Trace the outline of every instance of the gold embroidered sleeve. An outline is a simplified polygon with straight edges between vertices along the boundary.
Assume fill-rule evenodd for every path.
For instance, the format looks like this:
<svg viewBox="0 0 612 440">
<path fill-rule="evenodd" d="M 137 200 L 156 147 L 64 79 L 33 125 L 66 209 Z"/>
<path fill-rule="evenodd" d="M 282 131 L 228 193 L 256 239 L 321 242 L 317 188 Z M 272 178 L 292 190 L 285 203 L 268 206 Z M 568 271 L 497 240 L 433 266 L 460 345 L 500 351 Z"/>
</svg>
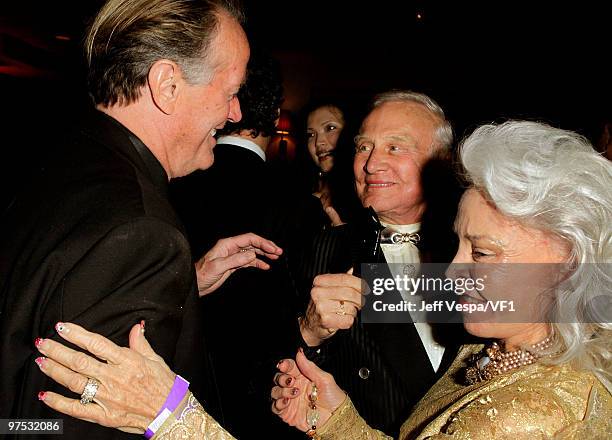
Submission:
<svg viewBox="0 0 612 440">
<path fill-rule="evenodd" d="M 152 438 L 155 440 L 175 440 L 179 439 L 208 440 L 236 440 L 226 431 L 210 416 L 205 411 L 190 391 L 186 396 L 173 413 L 164 423 Z"/>
<path fill-rule="evenodd" d="M 355 440 L 392 440 L 392 438 L 379 431 L 368 426 L 364 419 L 360 416 L 349 397 L 347 396 L 343 403 L 336 409 L 330 418 L 321 428 L 317 429 L 317 438 L 320 440 L 344 440 L 348 439 Z"/>
</svg>

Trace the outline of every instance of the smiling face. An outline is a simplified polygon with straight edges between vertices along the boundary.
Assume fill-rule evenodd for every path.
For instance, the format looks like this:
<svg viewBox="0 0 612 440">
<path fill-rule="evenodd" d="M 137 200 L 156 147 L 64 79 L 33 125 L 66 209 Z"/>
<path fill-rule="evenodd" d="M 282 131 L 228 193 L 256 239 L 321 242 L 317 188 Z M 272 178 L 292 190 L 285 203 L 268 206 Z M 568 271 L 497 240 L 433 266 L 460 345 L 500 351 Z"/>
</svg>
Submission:
<svg viewBox="0 0 612 440">
<path fill-rule="evenodd" d="M 426 162 L 430 159 L 433 149 L 435 129 L 440 122 L 421 104 L 410 102 L 386 102 L 373 109 L 364 121 L 356 139 L 356 152 L 353 166 L 357 193 L 364 207 L 372 206 L 382 221 L 392 224 L 409 224 L 419 222 L 425 207 L 422 197 L 421 182 L 421 171 Z"/>
<path fill-rule="evenodd" d="M 471 189 L 463 195 L 455 226 L 460 242 L 457 253 L 449 270 L 451 278 L 469 277 L 473 279 L 480 278 L 485 280 L 484 290 L 467 292 L 460 300 L 466 303 L 484 304 L 488 301 L 511 300 L 515 302 L 521 320 L 531 322 L 510 323 L 509 316 L 500 316 L 493 313 L 470 316 L 464 315 L 464 324 L 467 331 L 478 336 L 505 340 L 508 347 L 537 342 L 546 336 L 547 324 L 543 323 L 543 311 L 552 304 L 552 297 L 546 293 L 559 281 L 558 264 L 568 261 L 569 247 L 560 239 L 533 228 L 527 227 L 503 216 L 477 190 Z M 533 316 L 533 320 L 525 319 Z"/>
<path fill-rule="evenodd" d="M 314 162 L 323 172 L 327 172 L 331 170 L 333 166 L 334 160 L 332 152 L 335 148 L 340 134 L 344 126 L 344 120 L 342 112 L 338 108 L 331 106 L 324 106 L 316 109 L 309 114 L 307 120 L 307 144 L 308 150 Z"/>
<path fill-rule="evenodd" d="M 238 122 L 241 118 L 240 106 L 236 95 L 245 78 L 247 61 L 249 57 L 249 46 L 244 32 L 238 22 L 229 16 L 220 14 L 219 30 L 211 45 L 211 57 L 216 70 L 211 81 L 206 84 L 186 84 L 177 119 L 180 123 L 174 147 L 175 154 L 170 158 L 173 177 L 183 176 L 199 169 L 205 169 L 211 166 L 214 160 L 213 149 L 216 143 L 214 136 L 216 129 L 222 128 L 228 120 Z"/>
</svg>

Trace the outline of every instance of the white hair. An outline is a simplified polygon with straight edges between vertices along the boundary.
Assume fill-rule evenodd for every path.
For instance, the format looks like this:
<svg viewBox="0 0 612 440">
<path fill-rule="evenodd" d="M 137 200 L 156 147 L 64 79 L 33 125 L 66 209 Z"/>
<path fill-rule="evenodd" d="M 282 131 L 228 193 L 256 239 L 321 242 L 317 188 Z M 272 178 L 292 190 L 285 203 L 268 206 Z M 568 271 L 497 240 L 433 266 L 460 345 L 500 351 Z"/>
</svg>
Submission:
<svg viewBox="0 0 612 440">
<path fill-rule="evenodd" d="M 433 148 L 449 150 L 453 142 L 453 132 L 451 124 L 446 118 L 444 111 L 433 99 L 426 95 L 408 90 L 392 90 L 376 95 L 373 99 L 371 106 L 371 110 L 387 102 L 399 102 L 416 103 L 425 107 L 439 122 L 434 134 L 436 142 Z"/>
<path fill-rule="evenodd" d="M 612 259 L 612 164 L 597 153 L 585 138 L 575 133 L 535 122 L 512 121 L 497 125 L 483 125 L 464 140 L 460 148 L 461 161 L 471 185 L 492 202 L 500 213 L 521 223 L 561 238 L 571 246 L 570 264 L 575 269 L 557 292 L 550 322 L 553 330 L 554 341 L 552 363 L 571 363 L 578 368 L 593 371 L 610 390 L 612 375 L 612 325 L 610 317 L 612 300 L 612 282 L 610 270 Z"/>
</svg>

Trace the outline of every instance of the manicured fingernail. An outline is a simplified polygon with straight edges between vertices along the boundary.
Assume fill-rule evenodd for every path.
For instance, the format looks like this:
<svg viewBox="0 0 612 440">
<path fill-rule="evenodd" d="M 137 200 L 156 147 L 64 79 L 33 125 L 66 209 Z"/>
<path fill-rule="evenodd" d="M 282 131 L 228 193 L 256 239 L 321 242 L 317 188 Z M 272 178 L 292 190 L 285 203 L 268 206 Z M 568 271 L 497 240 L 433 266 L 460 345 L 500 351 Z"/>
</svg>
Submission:
<svg viewBox="0 0 612 440">
<path fill-rule="evenodd" d="M 145 332 L 145 320 L 141 320 L 140 325 L 141 329 L 141 333 L 144 334 Z"/>
<path fill-rule="evenodd" d="M 62 322 L 58 322 L 55 326 L 56 331 L 59 333 L 67 333 L 68 331 L 68 330 L 67 326 L 63 323 Z"/>
<path fill-rule="evenodd" d="M 286 379 L 286 385 L 289 386 L 290 386 L 293 380 L 293 379 L 294 378 L 290 377 Z"/>
<path fill-rule="evenodd" d="M 44 357 L 39 357 L 35 359 L 36 364 L 42 369 L 43 367 L 44 361 L 47 359 Z"/>
<path fill-rule="evenodd" d="M 38 398 L 40 401 L 44 401 L 46 398 L 47 393 L 43 391 L 42 391 L 38 393 Z"/>
<path fill-rule="evenodd" d="M 282 364 L 283 364 L 284 360 L 281 360 L 277 363 L 276 368 L 279 369 Z"/>
<path fill-rule="evenodd" d="M 43 343 L 44 339 L 43 339 L 39 337 L 35 339 L 34 344 L 36 348 L 39 348 L 42 343 Z"/>
<path fill-rule="evenodd" d="M 298 394 L 299 390 L 298 388 L 293 388 L 291 391 L 291 395 L 296 396 Z"/>
<path fill-rule="evenodd" d="M 299 352 L 303 354 L 304 354 L 304 351 L 302 347 L 299 347 Z"/>
</svg>

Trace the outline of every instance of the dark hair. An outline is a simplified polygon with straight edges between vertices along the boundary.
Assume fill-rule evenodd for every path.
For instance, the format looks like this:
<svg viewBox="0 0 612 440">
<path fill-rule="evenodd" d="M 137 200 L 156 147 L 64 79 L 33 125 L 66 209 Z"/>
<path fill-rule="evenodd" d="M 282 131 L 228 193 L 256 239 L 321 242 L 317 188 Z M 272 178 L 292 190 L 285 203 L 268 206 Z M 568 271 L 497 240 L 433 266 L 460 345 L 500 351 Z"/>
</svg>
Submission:
<svg viewBox="0 0 612 440">
<path fill-rule="evenodd" d="M 146 83 L 149 70 L 157 60 L 168 59 L 177 62 L 186 78 L 191 84 L 206 83 L 212 79 L 216 67 L 211 44 L 217 34 L 221 15 L 226 14 L 242 23 L 244 16 L 240 6 L 232 0 L 108 0 L 98 13 L 89 29 L 85 42 L 85 50 L 88 66 L 88 89 L 95 103 L 108 106 L 118 103 L 124 105 L 139 99 L 141 89 Z"/>
<path fill-rule="evenodd" d="M 331 108 L 336 109 L 339 111 L 341 119 L 345 124 L 346 114 L 346 110 L 343 105 L 336 104 L 329 101 L 322 100 L 318 100 L 309 102 L 305 107 L 301 109 L 300 114 L 301 125 L 300 126 L 300 137 L 303 138 L 304 142 L 307 142 L 307 126 L 308 116 L 316 110 L 323 108 Z"/>
<path fill-rule="evenodd" d="M 357 209 L 361 209 L 361 203 L 358 198 L 355 191 L 353 167 L 353 160 L 355 148 L 353 139 L 356 134 L 365 109 L 364 103 L 354 102 L 350 106 L 326 100 L 317 100 L 310 103 L 300 111 L 302 125 L 301 130 L 303 134 L 296 159 L 298 163 L 297 170 L 300 189 L 309 193 L 315 191 L 320 178 L 325 179 L 330 187 L 331 203 L 344 221 L 352 218 Z M 320 176 L 319 170 L 308 153 L 306 131 L 308 115 L 313 111 L 323 107 L 334 107 L 341 111 L 344 119 L 344 127 L 338 138 L 334 152 L 334 167 L 324 176 Z"/>
<path fill-rule="evenodd" d="M 355 189 L 355 181 L 353 169 L 353 163 L 355 151 L 354 142 L 354 138 L 357 133 L 361 121 L 358 115 L 360 113 L 354 109 L 349 114 L 345 113 L 344 127 L 338 139 L 336 147 L 334 151 L 334 165 L 325 177 L 329 186 L 330 192 L 330 202 L 337 212 L 343 221 L 349 221 L 354 218 L 355 214 L 362 206 Z M 342 110 L 342 107 L 333 104 L 333 106 Z"/>
<path fill-rule="evenodd" d="M 339 110 L 341 114 L 345 126 L 353 121 L 347 117 L 345 106 L 342 104 L 333 103 L 332 101 L 316 99 L 311 101 L 298 111 L 297 118 L 298 122 L 295 132 L 298 140 L 298 147 L 296 159 L 300 162 L 301 173 L 305 179 L 309 181 L 308 186 L 313 187 L 318 180 L 319 170 L 318 166 L 314 163 L 309 153 L 307 146 L 308 142 L 307 129 L 307 123 L 309 115 L 316 110 L 326 107 L 331 107 Z M 338 142 L 335 148 L 344 147 L 353 148 L 350 142 Z M 344 128 L 339 138 L 341 139 L 346 136 Z"/>
<path fill-rule="evenodd" d="M 238 93 L 238 98 L 242 113 L 242 119 L 236 123 L 228 122 L 224 128 L 218 131 L 221 135 L 240 132 L 242 130 L 251 130 L 251 135 L 256 138 L 260 133 L 264 136 L 272 136 L 276 130 L 276 121 L 279 116 L 279 110 L 282 102 L 283 90 L 279 63 L 273 58 L 261 51 L 253 51 L 247 67 L 247 80 Z"/>
</svg>

